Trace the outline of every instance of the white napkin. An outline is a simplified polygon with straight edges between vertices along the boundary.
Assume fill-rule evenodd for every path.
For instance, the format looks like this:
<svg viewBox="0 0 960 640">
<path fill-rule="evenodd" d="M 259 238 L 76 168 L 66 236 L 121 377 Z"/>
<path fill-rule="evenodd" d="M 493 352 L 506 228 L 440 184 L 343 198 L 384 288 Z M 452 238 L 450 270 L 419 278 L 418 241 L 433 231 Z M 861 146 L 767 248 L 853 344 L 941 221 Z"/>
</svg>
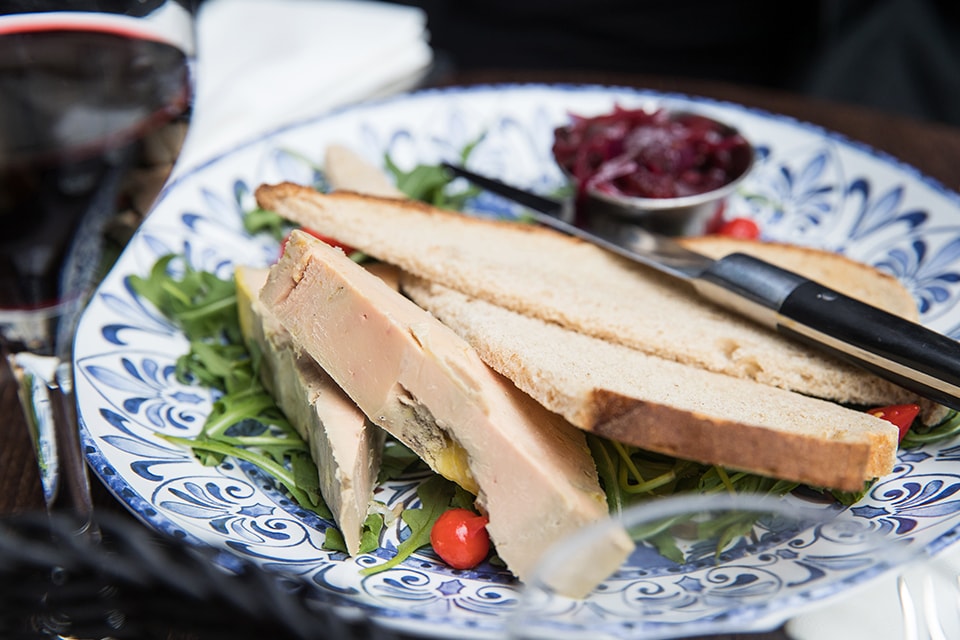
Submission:
<svg viewBox="0 0 960 640">
<path fill-rule="evenodd" d="M 426 72 L 432 61 L 432 52 L 428 44 L 425 14 L 418 8 L 361 0 L 212 0 L 203 4 L 197 23 L 197 86 L 194 115 L 176 173 L 272 128 L 346 104 L 411 88 Z"/>
</svg>

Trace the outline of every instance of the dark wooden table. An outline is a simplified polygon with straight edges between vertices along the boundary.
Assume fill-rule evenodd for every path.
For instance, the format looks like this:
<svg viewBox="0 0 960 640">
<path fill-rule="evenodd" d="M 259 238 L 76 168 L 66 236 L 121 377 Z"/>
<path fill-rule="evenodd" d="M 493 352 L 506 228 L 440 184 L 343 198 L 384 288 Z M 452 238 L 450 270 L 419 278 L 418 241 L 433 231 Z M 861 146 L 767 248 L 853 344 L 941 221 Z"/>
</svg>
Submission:
<svg viewBox="0 0 960 640">
<path fill-rule="evenodd" d="M 429 82 L 435 86 L 528 82 L 589 83 L 631 86 L 719 99 L 762 109 L 817 124 L 885 152 L 911 165 L 953 190 L 960 190 L 960 129 L 912 120 L 859 108 L 813 100 L 797 95 L 754 88 L 699 81 L 651 77 L 622 76 L 603 74 L 534 73 L 490 71 L 470 74 L 436 74 Z M 14 386 L 5 367 L 0 367 L 0 516 L 43 508 L 38 475 L 30 443 L 19 407 Z M 123 507 L 95 480 L 95 502 L 98 509 L 123 513 Z M 788 636 L 781 630 L 768 633 L 726 636 L 727 639 L 784 640 Z"/>
</svg>

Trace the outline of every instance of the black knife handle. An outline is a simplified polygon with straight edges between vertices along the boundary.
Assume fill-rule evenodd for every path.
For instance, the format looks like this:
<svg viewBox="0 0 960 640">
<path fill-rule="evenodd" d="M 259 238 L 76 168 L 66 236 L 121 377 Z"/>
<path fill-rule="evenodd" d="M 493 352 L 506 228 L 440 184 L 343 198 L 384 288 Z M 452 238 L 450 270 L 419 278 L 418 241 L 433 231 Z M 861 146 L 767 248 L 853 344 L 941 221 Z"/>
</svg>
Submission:
<svg viewBox="0 0 960 640">
<path fill-rule="evenodd" d="M 960 410 L 960 342 L 878 308 L 856 300 L 820 284 L 745 254 L 732 254 L 719 260 L 693 283 L 705 297 L 774 328 L 782 334 L 864 368 L 907 389 L 951 408 Z"/>
<path fill-rule="evenodd" d="M 960 343 L 946 336 L 832 290 L 812 281 L 807 281 L 795 288 L 784 301 L 779 311 L 778 331 L 790 337 L 826 350 L 843 359 L 850 361 L 923 396 L 955 409 L 960 409 Z"/>
</svg>

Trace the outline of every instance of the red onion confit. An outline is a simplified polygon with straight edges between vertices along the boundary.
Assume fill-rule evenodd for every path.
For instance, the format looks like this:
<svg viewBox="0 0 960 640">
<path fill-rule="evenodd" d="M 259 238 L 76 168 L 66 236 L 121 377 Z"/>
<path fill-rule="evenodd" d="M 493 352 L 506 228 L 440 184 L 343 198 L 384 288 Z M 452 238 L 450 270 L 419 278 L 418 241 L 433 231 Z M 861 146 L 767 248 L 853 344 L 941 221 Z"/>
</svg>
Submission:
<svg viewBox="0 0 960 640">
<path fill-rule="evenodd" d="M 714 190 L 732 181 L 742 174 L 749 162 L 749 144 L 739 133 L 727 126 L 706 117 L 689 113 L 672 113 L 662 109 L 651 112 L 640 109 L 624 109 L 617 106 L 612 113 L 594 117 L 572 116 L 572 124 L 555 129 L 553 152 L 558 163 L 576 182 L 580 192 L 595 191 L 631 197 L 666 198 L 689 196 Z"/>
</svg>

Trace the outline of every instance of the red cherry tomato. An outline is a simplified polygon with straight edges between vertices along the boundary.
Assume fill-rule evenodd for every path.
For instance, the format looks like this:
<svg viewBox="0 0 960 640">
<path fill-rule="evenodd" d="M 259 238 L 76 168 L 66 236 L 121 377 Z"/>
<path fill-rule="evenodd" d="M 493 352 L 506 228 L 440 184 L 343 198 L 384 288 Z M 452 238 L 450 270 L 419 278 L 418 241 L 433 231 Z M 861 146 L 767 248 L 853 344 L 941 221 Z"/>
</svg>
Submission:
<svg viewBox="0 0 960 640">
<path fill-rule="evenodd" d="M 305 232 L 331 246 L 339 248 L 348 256 L 349 256 L 357 251 L 356 249 L 346 244 L 340 242 L 333 238 L 326 236 L 306 227 L 303 227 L 299 229 Z M 281 256 L 284 251 L 289 240 L 289 234 L 281 244 Z"/>
<path fill-rule="evenodd" d="M 899 428 L 899 439 L 902 440 L 913 423 L 919 413 L 920 409 L 919 404 L 898 404 L 875 408 L 868 411 L 871 415 L 887 420 Z"/>
<path fill-rule="evenodd" d="M 319 233 L 307 227 L 303 227 L 302 230 L 320 240 L 331 246 L 339 248 L 348 256 L 357 251 L 356 249 L 333 238 Z"/>
<path fill-rule="evenodd" d="M 430 536 L 432 546 L 436 553 L 450 566 L 457 569 L 467 569 L 475 567 L 486 558 L 490 547 L 486 526 L 489 520 L 486 516 L 480 516 L 467 509 L 450 509 L 442 514 L 433 525 Z"/>
<path fill-rule="evenodd" d="M 757 239 L 760 235 L 760 229 L 756 222 L 748 218 L 741 217 L 732 219 L 721 224 L 717 232 L 718 234 L 731 237 L 743 239 Z"/>
</svg>

